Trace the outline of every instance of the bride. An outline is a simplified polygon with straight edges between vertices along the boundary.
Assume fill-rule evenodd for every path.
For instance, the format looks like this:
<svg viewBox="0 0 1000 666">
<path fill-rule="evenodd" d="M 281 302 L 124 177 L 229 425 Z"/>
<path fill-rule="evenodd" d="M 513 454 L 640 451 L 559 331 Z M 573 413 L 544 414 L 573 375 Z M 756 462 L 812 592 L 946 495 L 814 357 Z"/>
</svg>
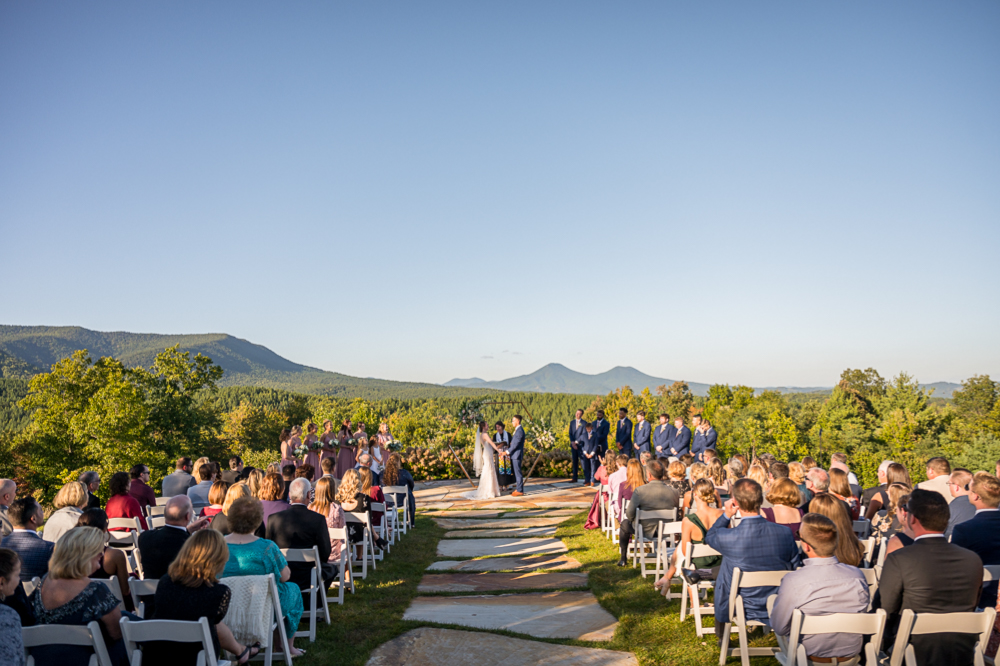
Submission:
<svg viewBox="0 0 1000 666">
<path fill-rule="evenodd" d="M 497 449 L 488 433 L 485 421 L 479 421 L 476 437 L 474 459 L 474 470 L 481 479 L 477 490 L 464 495 L 465 499 L 480 500 L 501 497 L 494 460 L 494 454 Z"/>
</svg>

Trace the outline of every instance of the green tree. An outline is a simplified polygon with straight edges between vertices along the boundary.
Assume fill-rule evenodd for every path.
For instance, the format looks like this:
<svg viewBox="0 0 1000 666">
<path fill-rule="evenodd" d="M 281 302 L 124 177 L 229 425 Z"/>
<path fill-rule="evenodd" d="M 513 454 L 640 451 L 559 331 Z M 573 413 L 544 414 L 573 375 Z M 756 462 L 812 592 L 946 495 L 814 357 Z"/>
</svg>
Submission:
<svg viewBox="0 0 1000 666">
<path fill-rule="evenodd" d="M 223 416 L 220 440 L 230 453 L 242 456 L 251 451 L 270 451 L 277 452 L 280 433 L 286 424 L 286 415 L 272 408 L 260 406 L 244 401 L 237 408 Z"/>
<path fill-rule="evenodd" d="M 694 412 L 695 406 L 695 399 L 687 383 L 678 381 L 669 386 L 662 385 L 657 388 L 657 393 L 659 397 L 658 406 L 659 411 L 668 414 L 672 420 L 681 417 L 688 421 Z M 655 421 L 655 415 L 650 414 L 650 420 Z"/>
<path fill-rule="evenodd" d="M 1000 382 L 993 381 L 989 375 L 977 375 L 962 382 L 962 388 L 954 392 L 952 398 L 956 409 L 961 419 L 971 428 L 977 430 L 986 430 L 1000 434 L 1000 411 L 997 406 L 1000 401 Z"/>
</svg>

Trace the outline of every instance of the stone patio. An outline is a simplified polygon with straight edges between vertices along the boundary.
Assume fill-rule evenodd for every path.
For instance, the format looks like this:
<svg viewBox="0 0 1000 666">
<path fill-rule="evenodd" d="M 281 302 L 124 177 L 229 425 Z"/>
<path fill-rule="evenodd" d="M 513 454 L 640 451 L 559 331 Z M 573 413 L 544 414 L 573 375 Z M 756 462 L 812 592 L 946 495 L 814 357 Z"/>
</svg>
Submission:
<svg viewBox="0 0 1000 666">
<path fill-rule="evenodd" d="M 534 589 L 558 589 L 578 587 L 586 587 L 588 583 L 587 573 L 547 573 L 530 572 L 526 573 L 476 573 L 430 574 L 423 576 L 417 591 L 422 593 L 443 592 L 479 592 L 505 590 Z"/>
<path fill-rule="evenodd" d="M 447 539 L 456 538 L 478 538 L 501 537 L 511 538 L 518 537 L 555 537 L 557 527 L 553 526 L 543 526 L 541 527 L 521 527 L 494 529 L 470 529 L 447 532 L 443 537 Z"/>
<path fill-rule="evenodd" d="M 567 552 L 567 548 L 561 540 L 550 538 L 528 538 L 516 539 L 447 539 L 439 541 L 437 547 L 437 555 L 441 557 L 462 558 L 474 558 L 505 555 L 553 554 Z"/>
<path fill-rule="evenodd" d="M 500 557 L 460 561 L 452 560 L 439 561 L 432 564 L 426 569 L 430 571 L 473 571 L 477 572 L 500 571 L 524 571 L 576 569 L 582 566 L 580 562 L 573 558 L 565 556 L 555 556 L 546 555 L 531 557 Z"/>
</svg>

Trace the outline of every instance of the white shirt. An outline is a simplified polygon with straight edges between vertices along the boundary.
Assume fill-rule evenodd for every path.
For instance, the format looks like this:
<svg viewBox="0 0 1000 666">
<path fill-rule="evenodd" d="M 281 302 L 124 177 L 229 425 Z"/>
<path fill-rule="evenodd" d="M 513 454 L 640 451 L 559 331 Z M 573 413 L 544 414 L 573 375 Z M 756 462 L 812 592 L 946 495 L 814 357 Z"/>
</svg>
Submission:
<svg viewBox="0 0 1000 666">
<path fill-rule="evenodd" d="M 985 508 L 983 509 L 978 509 L 975 513 L 975 515 L 977 515 L 984 512 L 991 512 L 1000 511 L 1000 508 Z"/>
<path fill-rule="evenodd" d="M 915 538 L 914 541 L 917 541 L 926 538 L 944 538 L 944 533 L 928 533 L 922 535 Z"/>
</svg>

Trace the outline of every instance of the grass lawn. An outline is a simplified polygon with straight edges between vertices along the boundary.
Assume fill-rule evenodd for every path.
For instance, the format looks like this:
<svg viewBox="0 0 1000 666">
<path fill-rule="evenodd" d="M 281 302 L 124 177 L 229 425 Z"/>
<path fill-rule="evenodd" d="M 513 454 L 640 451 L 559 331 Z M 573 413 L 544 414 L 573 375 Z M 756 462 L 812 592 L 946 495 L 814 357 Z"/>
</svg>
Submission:
<svg viewBox="0 0 1000 666">
<path fill-rule="evenodd" d="M 642 666 L 667 665 L 711 666 L 718 663 L 718 651 L 713 634 L 695 639 L 693 617 L 679 623 L 679 599 L 668 602 L 652 588 L 653 577 L 641 578 L 637 569 L 616 567 L 618 549 L 597 530 L 584 531 L 585 513 L 560 524 L 557 534 L 569 548 L 568 555 L 578 559 L 589 576 L 590 588 L 604 608 L 619 619 L 620 624 L 611 642 L 597 643 L 570 640 L 530 638 L 547 642 L 634 652 Z M 413 628 L 421 626 L 451 626 L 401 620 L 427 567 L 436 559 L 436 545 L 445 532 L 429 518 L 417 515 L 417 528 L 404 537 L 366 579 L 358 581 L 356 594 L 346 593 L 344 606 L 330 605 L 332 625 L 319 624 L 317 642 L 310 645 L 306 639 L 297 639 L 296 645 L 309 653 L 295 662 L 303 666 L 324 665 L 364 666 L 373 650 L 383 643 Z M 776 664 L 774 659 L 758 657 L 750 661 L 755 664 Z M 509 632 L 497 631 L 491 633 L 519 636 Z M 739 659 L 731 659 L 729 664 L 739 664 Z M 771 644 L 757 640 L 754 645 Z M 470 630 L 464 626 L 450 628 Z"/>
</svg>

